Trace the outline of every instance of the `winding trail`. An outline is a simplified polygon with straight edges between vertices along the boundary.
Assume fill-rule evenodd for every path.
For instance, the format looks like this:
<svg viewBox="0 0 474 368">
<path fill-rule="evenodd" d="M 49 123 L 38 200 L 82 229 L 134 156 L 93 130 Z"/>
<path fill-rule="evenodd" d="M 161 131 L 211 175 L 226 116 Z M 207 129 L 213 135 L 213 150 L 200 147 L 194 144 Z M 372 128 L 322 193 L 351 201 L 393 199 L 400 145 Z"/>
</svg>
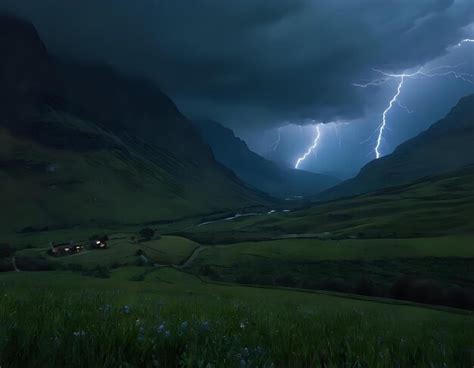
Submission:
<svg viewBox="0 0 474 368">
<path fill-rule="evenodd" d="M 21 272 L 21 271 L 17 266 L 16 262 L 16 258 L 14 255 L 12 258 L 12 264 L 15 272 Z"/>
<path fill-rule="evenodd" d="M 187 259 L 185 259 L 182 263 L 178 265 L 175 265 L 173 266 L 179 269 L 184 269 L 189 267 L 195 260 L 203 250 L 209 247 L 210 246 L 199 245 L 198 247 L 194 249 Z"/>
</svg>

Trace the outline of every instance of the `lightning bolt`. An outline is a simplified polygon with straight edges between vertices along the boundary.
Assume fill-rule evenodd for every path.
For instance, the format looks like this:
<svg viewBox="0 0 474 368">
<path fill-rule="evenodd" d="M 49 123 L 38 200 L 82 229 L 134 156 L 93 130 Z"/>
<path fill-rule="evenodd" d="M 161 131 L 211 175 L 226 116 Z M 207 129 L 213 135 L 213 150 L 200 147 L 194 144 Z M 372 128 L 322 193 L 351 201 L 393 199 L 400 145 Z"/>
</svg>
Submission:
<svg viewBox="0 0 474 368">
<path fill-rule="evenodd" d="M 340 132 L 339 129 L 340 124 L 347 125 L 349 125 L 349 123 L 339 123 L 333 122 L 332 124 L 331 122 L 337 141 L 338 139 L 339 148 L 343 147 L 342 146 L 342 137 Z"/>
<path fill-rule="evenodd" d="M 474 43 L 474 39 L 464 39 L 460 41 L 456 46 L 459 47 L 463 45 L 461 44 L 468 43 Z"/>
<path fill-rule="evenodd" d="M 271 149 L 274 153 L 277 150 L 280 144 L 281 140 L 281 135 L 280 128 L 277 128 L 277 137 L 276 141 L 272 144 Z"/>
<path fill-rule="evenodd" d="M 304 155 L 299 158 L 298 159 L 295 165 L 295 169 L 298 169 L 301 163 L 318 147 L 321 135 L 320 126 L 318 125 L 320 124 L 316 125 L 316 136 L 313 143 L 304 154 Z"/>
<path fill-rule="evenodd" d="M 412 112 L 404 105 L 400 103 L 399 98 L 407 78 L 413 79 L 422 78 L 445 77 L 450 76 L 468 83 L 474 84 L 474 75 L 466 73 L 462 73 L 454 70 L 462 64 L 452 66 L 450 65 L 444 65 L 425 71 L 423 67 L 412 73 L 408 73 L 394 74 L 385 72 L 377 69 L 372 69 L 376 72 L 382 75 L 382 77 L 366 83 L 353 83 L 353 86 L 364 88 L 375 86 L 379 86 L 393 79 L 398 80 L 397 90 L 390 100 L 387 106 L 383 112 L 381 122 L 376 129 L 377 135 L 376 145 L 375 146 L 374 151 L 376 159 L 378 159 L 382 156 L 381 149 L 385 130 L 387 129 L 387 117 L 395 104 L 407 111 L 408 113 Z M 465 43 L 474 43 L 474 39 L 463 39 L 456 45 L 460 46 Z"/>
<path fill-rule="evenodd" d="M 401 92 L 405 79 L 407 75 L 402 74 L 398 85 L 396 94 L 392 98 L 389 103 L 388 107 L 383 111 L 381 124 L 379 125 L 378 132 L 377 142 L 374 150 L 375 150 L 376 157 L 378 160 L 381 156 L 380 150 L 382 142 L 384 130 L 386 129 L 387 122 L 386 120 L 388 112 L 392 109 L 393 105 L 397 102 L 398 97 L 400 96 Z"/>
</svg>

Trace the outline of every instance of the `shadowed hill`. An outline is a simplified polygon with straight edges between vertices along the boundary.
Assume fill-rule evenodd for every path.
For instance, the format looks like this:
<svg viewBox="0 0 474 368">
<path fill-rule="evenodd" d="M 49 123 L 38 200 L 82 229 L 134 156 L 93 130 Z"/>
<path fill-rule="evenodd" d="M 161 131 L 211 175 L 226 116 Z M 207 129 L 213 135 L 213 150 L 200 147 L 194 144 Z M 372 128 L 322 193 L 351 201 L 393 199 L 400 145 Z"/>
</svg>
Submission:
<svg viewBox="0 0 474 368">
<path fill-rule="evenodd" d="M 369 192 L 380 188 L 402 184 L 427 176 L 439 174 L 461 168 L 474 162 L 474 94 L 461 99 L 446 117 L 434 124 L 426 131 L 400 145 L 393 153 L 377 160 L 372 161 L 362 168 L 359 174 L 354 178 L 346 181 L 337 186 L 322 193 L 319 199 L 330 199 Z"/>
<path fill-rule="evenodd" d="M 0 120 L 0 192 L 3 215 L 0 230 L 13 231 L 51 227 L 108 223 L 146 222 L 269 203 L 268 197 L 247 187 L 229 170 L 215 161 L 210 150 L 193 126 L 178 110 L 169 98 L 151 83 L 130 79 L 106 67 L 61 64 L 51 58 L 32 25 L 4 14 L 0 19 L 0 48 L 2 55 L 0 62 L 0 90 L 2 114 Z"/>
<path fill-rule="evenodd" d="M 217 160 L 232 170 L 244 181 L 250 185 L 272 195 L 281 197 L 298 196 L 309 196 L 314 195 L 336 184 L 338 180 L 329 176 L 312 173 L 304 171 L 291 169 L 282 167 L 258 155 L 250 150 L 244 141 L 235 136 L 233 131 L 213 121 L 199 121 L 195 123 L 200 129 L 203 139 L 210 145 Z"/>
</svg>

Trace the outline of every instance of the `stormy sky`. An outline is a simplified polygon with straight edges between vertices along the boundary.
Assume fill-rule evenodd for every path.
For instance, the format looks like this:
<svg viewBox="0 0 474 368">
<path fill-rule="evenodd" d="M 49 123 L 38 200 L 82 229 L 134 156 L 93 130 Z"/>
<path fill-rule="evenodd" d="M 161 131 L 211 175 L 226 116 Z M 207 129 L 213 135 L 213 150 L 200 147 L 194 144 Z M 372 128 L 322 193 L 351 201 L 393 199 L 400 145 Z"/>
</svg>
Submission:
<svg viewBox="0 0 474 368">
<path fill-rule="evenodd" d="M 474 73 L 474 45 L 454 46 L 463 38 L 474 38 L 474 2 L 470 0 L 281 0 L 72 0 L 1 0 L 0 9 L 17 13 L 29 19 L 35 24 L 50 50 L 55 54 L 92 61 L 103 61 L 126 72 L 154 79 L 189 117 L 212 118 L 232 128 L 257 152 L 290 165 L 313 142 L 316 122 L 333 123 L 322 126 L 321 144 L 317 152 L 309 157 L 303 168 L 307 170 L 333 172 L 340 176 L 350 176 L 373 157 L 373 130 L 377 128 L 381 114 L 397 87 L 397 80 L 369 88 L 357 88 L 352 83 L 363 83 L 378 77 L 373 68 L 395 73 L 424 66 L 457 65 L 458 71 Z M 413 136 L 447 113 L 461 96 L 474 92 L 474 86 L 454 77 L 407 80 L 401 99 L 409 112 L 397 105 L 390 117 L 391 126 L 383 147 L 384 153 L 389 153 L 401 142 Z M 274 147 L 280 126 L 280 146 Z"/>
</svg>

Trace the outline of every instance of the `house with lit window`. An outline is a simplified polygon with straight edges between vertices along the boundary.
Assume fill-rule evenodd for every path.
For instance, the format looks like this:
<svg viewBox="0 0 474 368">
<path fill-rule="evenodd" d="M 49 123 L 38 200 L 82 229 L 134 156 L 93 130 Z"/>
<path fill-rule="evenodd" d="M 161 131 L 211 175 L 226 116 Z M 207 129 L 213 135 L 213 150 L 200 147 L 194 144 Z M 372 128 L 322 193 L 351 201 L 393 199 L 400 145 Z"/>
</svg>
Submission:
<svg viewBox="0 0 474 368">
<path fill-rule="evenodd" d="M 83 246 L 73 242 L 68 243 L 54 244 L 53 243 L 48 253 L 49 255 L 57 257 L 66 256 L 74 254 L 76 254 L 82 251 L 83 247 Z"/>
</svg>

